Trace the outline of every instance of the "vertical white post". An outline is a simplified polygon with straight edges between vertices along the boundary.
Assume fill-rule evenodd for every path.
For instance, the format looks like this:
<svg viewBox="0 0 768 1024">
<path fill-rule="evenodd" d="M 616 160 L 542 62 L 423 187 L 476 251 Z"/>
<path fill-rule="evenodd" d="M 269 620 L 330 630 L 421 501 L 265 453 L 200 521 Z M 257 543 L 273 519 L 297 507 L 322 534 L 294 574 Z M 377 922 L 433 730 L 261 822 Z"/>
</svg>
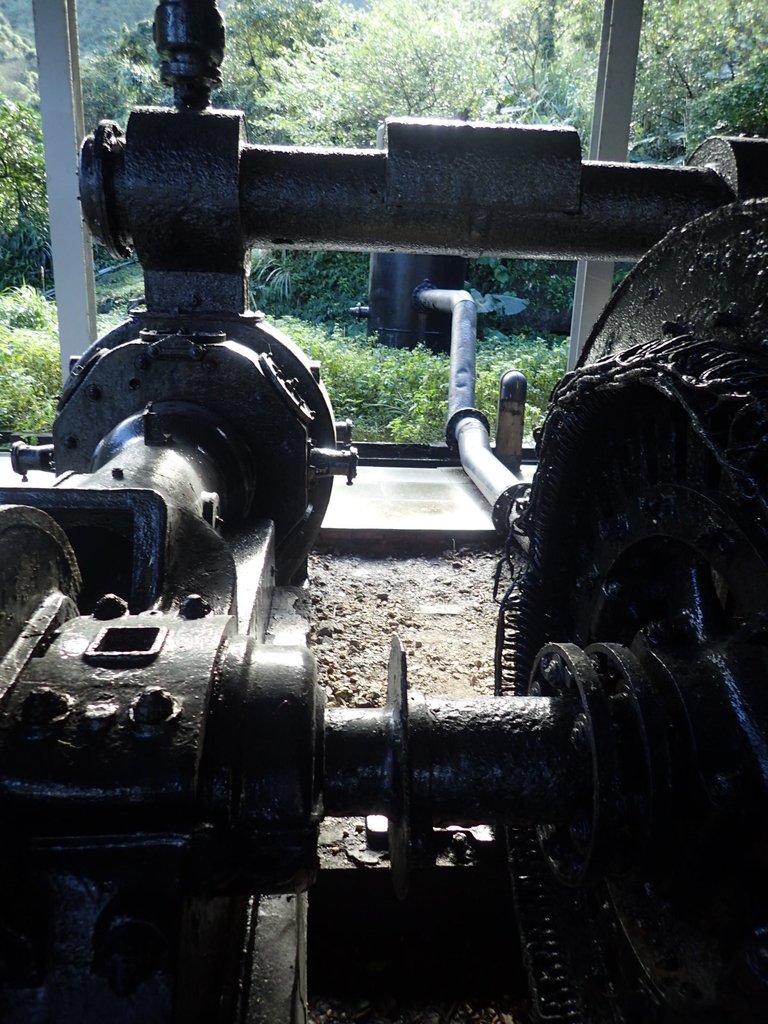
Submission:
<svg viewBox="0 0 768 1024">
<path fill-rule="evenodd" d="M 70 357 L 82 353 L 96 336 L 95 293 L 92 253 L 90 235 L 82 220 L 79 198 L 78 175 L 79 146 L 84 135 L 76 20 L 75 0 L 33 0 L 42 125 L 44 142 L 53 264 L 57 302 L 62 371 L 66 380 Z"/>
<path fill-rule="evenodd" d="M 644 0 L 605 0 L 597 85 L 589 154 L 589 159 L 605 161 L 626 161 Z M 611 294 L 614 264 L 606 261 L 578 261 L 568 368 L 574 368 L 589 333 Z"/>
</svg>

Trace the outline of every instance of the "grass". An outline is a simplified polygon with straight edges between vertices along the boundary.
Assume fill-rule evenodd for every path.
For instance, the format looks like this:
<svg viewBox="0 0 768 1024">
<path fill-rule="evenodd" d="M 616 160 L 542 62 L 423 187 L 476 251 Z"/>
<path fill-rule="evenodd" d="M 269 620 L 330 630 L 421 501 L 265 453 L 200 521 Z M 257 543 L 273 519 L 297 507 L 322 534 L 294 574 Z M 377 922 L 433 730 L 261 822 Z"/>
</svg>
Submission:
<svg viewBox="0 0 768 1024">
<path fill-rule="evenodd" d="M 321 363 L 323 378 L 338 417 L 354 419 L 356 439 L 404 442 L 431 442 L 443 440 L 449 369 L 448 355 L 433 353 L 422 345 L 412 349 L 388 349 L 362 334 L 349 335 L 338 325 L 310 324 L 293 316 L 273 321 L 311 357 Z M 27 285 L 0 293 L 0 356 L 4 368 L 0 383 L 0 430 L 45 431 L 51 426 L 60 386 L 55 304 Z M 521 369 L 528 377 L 527 436 L 542 421 L 552 388 L 565 371 L 567 344 L 563 339 L 503 335 L 495 331 L 477 344 L 477 404 L 494 427 L 500 375 L 509 368 Z M 140 271 L 133 266 L 98 279 L 99 331 L 104 331 L 122 319 L 132 301 L 142 294 Z"/>
</svg>

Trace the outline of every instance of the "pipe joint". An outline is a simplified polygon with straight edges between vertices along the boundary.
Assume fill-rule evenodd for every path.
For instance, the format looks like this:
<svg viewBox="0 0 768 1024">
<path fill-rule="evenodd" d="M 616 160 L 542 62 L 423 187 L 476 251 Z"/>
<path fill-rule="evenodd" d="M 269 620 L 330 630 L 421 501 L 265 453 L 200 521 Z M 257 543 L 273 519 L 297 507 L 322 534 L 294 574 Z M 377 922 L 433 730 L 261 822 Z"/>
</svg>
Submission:
<svg viewBox="0 0 768 1024">
<path fill-rule="evenodd" d="M 459 451 L 460 443 L 460 435 L 465 432 L 465 425 L 475 422 L 480 424 L 484 427 L 486 434 L 490 434 L 490 425 L 486 416 L 478 409 L 471 407 L 464 407 L 456 410 L 450 417 L 446 425 L 446 443 L 451 451 Z"/>
</svg>

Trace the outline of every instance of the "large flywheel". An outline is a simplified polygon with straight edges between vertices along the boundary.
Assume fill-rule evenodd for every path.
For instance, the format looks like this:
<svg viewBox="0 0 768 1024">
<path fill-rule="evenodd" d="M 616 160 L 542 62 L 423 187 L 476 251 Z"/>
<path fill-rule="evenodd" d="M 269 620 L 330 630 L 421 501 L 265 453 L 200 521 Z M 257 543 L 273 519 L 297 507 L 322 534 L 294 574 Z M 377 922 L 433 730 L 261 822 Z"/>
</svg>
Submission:
<svg viewBox="0 0 768 1024">
<path fill-rule="evenodd" d="M 756 1022 L 764 1019 L 768 1000 L 768 840 L 766 792 L 768 773 L 768 399 L 768 204 L 759 202 L 725 209 L 667 237 L 630 275 L 598 324 L 579 368 L 559 385 L 539 442 L 540 465 L 523 525 L 529 541 L 529 564 L 502 611 L 498 659 L 500 692 L 554 693 L 566 686 L 609 695 L 615 709 L 606 729 L 616 731 L 616 707 L 643 727 L 623 727 L 613 763 L 602 766 L 591 813 L 577 827 L 512 830 L 510 846 L 521 929 L 537 1014 L 546 1021 Z M 613 781 L 629 793 L 615 828 L 607 812 Z M 583 723 L 588 740 L 599 745 L 600 713 Z"/>
</svg>

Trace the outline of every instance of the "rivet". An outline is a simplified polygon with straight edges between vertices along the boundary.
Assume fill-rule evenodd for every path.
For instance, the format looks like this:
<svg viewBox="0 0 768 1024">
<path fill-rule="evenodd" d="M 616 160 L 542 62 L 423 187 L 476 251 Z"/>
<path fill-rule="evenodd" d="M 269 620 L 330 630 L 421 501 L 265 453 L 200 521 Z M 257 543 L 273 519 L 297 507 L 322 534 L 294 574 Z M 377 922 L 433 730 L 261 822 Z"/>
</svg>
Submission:
<svg viewBox="0 0 768 1024">
<path fill-rule="evenodd" d="M 70 695 L 47 686 L 41 686 L 30 691 L 23 703 L 21 711 L 21 719 L 30 738 L 43 738 L 62 726 L 70 714 L 74 701 Z"/>
<path fill-rule="evenodd" d="M 93 617 L 99 620 L 109 620 L 121 617 L 128 613 L 128 603 L 121 597 L 112 593 L 101 596 L 96 603 L 93 610 Z"/>
<path fill-rule="evenodd" d="M 143 736 L 153 736 L 158 734 L 177 719 L 180 713 L 180 707 L 170 693 L 160 688 L 153 688 L 143 692 L 137 697 L 129 711 L 128 716 L 137 734 Z"/>
<path fill-rule="evenodd" d="M 179 615 L 183 618 L 192 620 L 202 618 L 209 614 L 212 610 L 211 605 L 199 594 L 194 593 L 186 596 L 181 603 L 179 610 Z"/>
<path fill-rule="evenodd" d="M 104 732 L 113 724 L 119 709 L 118 704 L 111 702 L 95 702 L 85 706 L 83 713 L 83 724 L 90 731 L 94 733 Z"/>
</svg>

